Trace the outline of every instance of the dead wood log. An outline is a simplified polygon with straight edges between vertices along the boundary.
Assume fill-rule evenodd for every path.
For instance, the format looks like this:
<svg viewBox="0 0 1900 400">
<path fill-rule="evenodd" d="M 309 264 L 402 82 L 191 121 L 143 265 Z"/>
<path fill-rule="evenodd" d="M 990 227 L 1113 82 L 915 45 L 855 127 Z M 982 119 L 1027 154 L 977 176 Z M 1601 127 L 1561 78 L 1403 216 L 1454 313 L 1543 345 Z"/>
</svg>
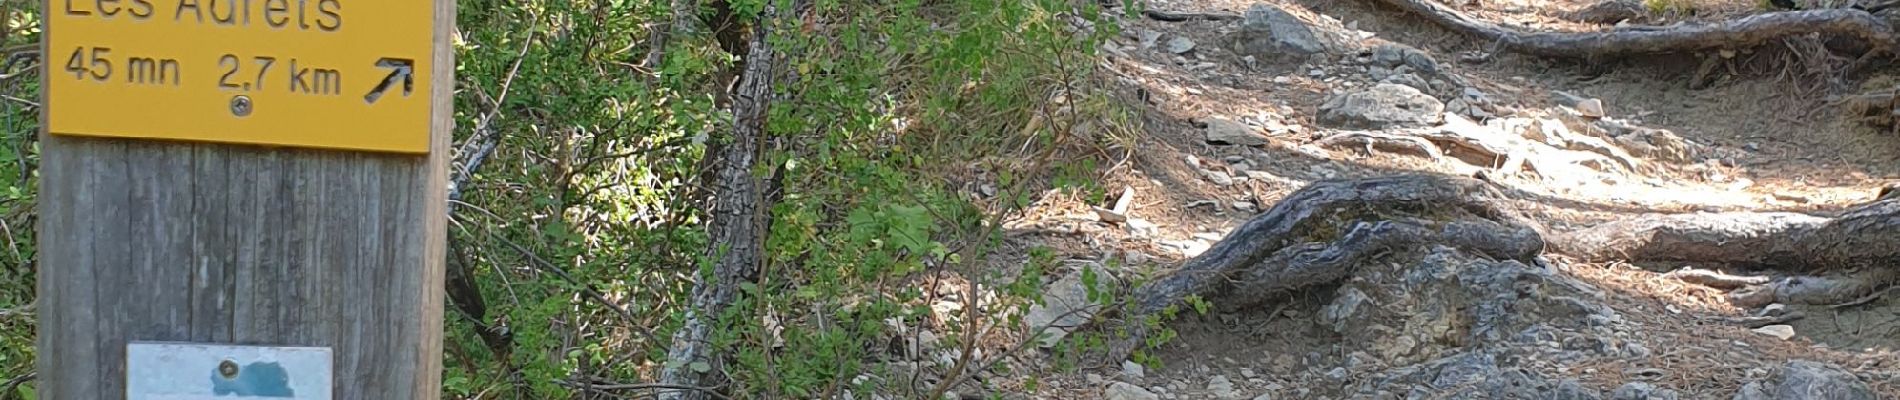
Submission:
<svg viewBox="0 0 1900 400">
<path fill-rule="evenodd" d="M 1477 19 L 1431 0 L 1378 0 L 1383 3 L 1420 16 L 1449 29 L 1497 44 L 1504 49 L 1536 56 L 1566 58 L 1589 58 L 1683 52 L 1687 51 L 1755 46 L 1780 38 L 1815 33 L 1831 36 L 1846 36 L 1868 41 L 1876 50 L 1894 48 L 1896 38 L 1892 28 L 1884 21 L 1864 11 L 1848 9 L 1828 9 L 1763 13 L 1721 22 L 1676 25 L 1653 30 L 1590 32 L 1525 32 Z"/>
</svg>

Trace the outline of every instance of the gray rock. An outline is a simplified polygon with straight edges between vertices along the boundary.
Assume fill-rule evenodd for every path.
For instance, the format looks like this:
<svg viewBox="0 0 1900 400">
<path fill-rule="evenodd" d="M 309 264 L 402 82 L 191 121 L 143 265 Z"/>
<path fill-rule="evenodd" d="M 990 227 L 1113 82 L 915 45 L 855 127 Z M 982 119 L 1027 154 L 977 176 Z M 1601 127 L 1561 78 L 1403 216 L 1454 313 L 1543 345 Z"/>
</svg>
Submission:
<svg viewBox="0 0 1900 400">
<path fill-rule="evenodd" d="M 1236 52 L 1242 55 L 1251 55 L 1262 61 L 1280 63 L 1295 63 L 1306 60 L 1309 56 L 1325 53 L 1340 53 L 1352 43 L 1341 28 L 1333 26 L 1316 26 L 1272 5 L 1266 4 L 1255 4 L 1244 13 L 1242 27 L 1231 36 Z"/>
<path fill-rule="evenodd" d="M 1344 368 L 1335 368 L 1328 371 L 1325 375 L 1326 379 L 1336 382 L 1344 382 L 1350 377 L 1349 372 Z"/>
<path fill-rule="evenodd" d="M 1874 400 L 1878 398 L 1868 385 L 1847 371 L 1831 365 L 1805 360 L 1794 360 L 1783 366 L 1772 380 L 1774 383 L 1769 391 L 1773 399 L 1784 400 Z"/>
<path fill-rule="evenodd" d="M 1401 66 L 1407 66 L 1414 70 L 1427 74 L 1436 74 L 1438 70 L 1438 64 L 1432 57 L 1418 49 L 1402 44 L 1387 42 L 1374 47 L 1371 60 L 1374 65 L 1389 68 L 1395 68 Z"/>
<path fill-rule="evenodd" d="M 1217 375 L 1210 379 L 1207 390 L 1216 396 L 1223 399 L 1236 399 L 1240 397 L 1239 393 L 1237 392 L 1233 383 L 1223 375 Z"/>
<path fill-rule="evenodd" d="M 1039 343 L 1043 348 L 1053 347 L 1069 332 L 1087 322 L 1100 309 L 1101 304 L 1090 301 L 1087 296 L 1089 290 L 1084 283 L 1082 270 L 1078 270 L 1056 281 L 1045 288 L 1044 303 L 1032 305 L 1025 318 L 1032 330 L 1039 330 L 1048 327 Z M 1106 269 L 1094 264 L 1089 264 L 1082 267 L 1093 270 L 1100 284 L 1111 278 Z"/>
<path fill-rule="evenodd" d="M 1133 361 L 1123 361 L 1121 364 L 1121 375 L 1126 378 L 1135 379 L 1145 377 L 1145 368 L 1141 365 Z"/>
<path fill-rule="evenodd" d="M 1176 54 L 1185 54 L 1195 49 L 1196 43 L 1190 39 L 1183 37 L 1176 37 L 1168 41 L 1166 49 L 1169 53 Z"/>
<path fill-rule="evenodd" d="M 1776 400 L 1768 392 L 1768 390 L 1759 382 L 1751 382 L 1744 385 L 1733 398 L 1733 400 Z"/>
<path fill-rule="evenodd" d="M 1601 394 L 1594 390 L 1583 387 L 1578 381 L 1571 379 L 1566 379 L 1558 384 L 1552 393 L 1551 400 L 1601 400 Z"/>
<path fill-rule="evenodd" d="M 1678 400 L 1679 394 L 1673 390 L 1657 388 L 1650 384 L 1645 382 L 1631 382 L 1620 387 L 1613 392 L 1611 398 L 1613 400 Z"/>
<path fill-rule="evenodd" d="M 1607 116 L 1607 111 L 1602 100 L 1594 98 L 1580 100 L 1575 107 L 1584 117 L 1593 118 L 1602 118 Z"/>
<path fill-rule="evenodd" d="M 1430 90 L 1431 85 L 1423 79 L 1413 74 L 1405 73 L 1407 74 L 1393 74 L 1380 81 L 1383 83 L 1397 84 L 1411 87 L 1423 92 Z"/>
<path fill-rule="evenodd" d="M 1575 12 L 1562 15 L 1564 19 L 1574 22 L 1598 24 L 1615 24 L 1627 20 L 1633 20 L 1641 17 L 1645 14 L 1644 6 L 1637 0 L 1605 0 L 1583 8 Z"/>
<path fill-rule="evenodd" d="M 1200 171 L 1204 178 L 1215 185 L 1223 187 L 1234 185 L 1236 182 L 1234 178 L 1226 172 L 1203 169 Z"/>
<path fill-rule="evenodd" d="M 1143 29 L 1138 34 L 1140 42 L 1140 49 L 1145 50 L 1153 48 L 1158 44 L 1158 41 L 1162 34 L 1157 31 Z"/>
<path fill-rule="evenodd" d="M 1252 400 L 1273 400 L 1273 396 L 1269 393 L 1263 393 L 1259 395 L 1252 398 Z"/>
<path fill-rule="evenodd" d="M 1138 386 L 1123 382 L 1115 382 L 1106 389 L 1104 397 L 1109 400 L 1158 400 L 1159 396 L 1149 391 Z"/>
<path fill-rule="evenodd" d="M 1442 122 L 1445 105 L 1437 99 L 1425 94 L 1416 88 L 1399 84 L 1383 83 L 1367 89 L 1334 96 L 1319 108 L 1318 122 L 1332 127 L 1351 129 L 1380 129 L 1400 127 L 1421 127 L 1435 125 Z"/>
<path fill-rule="evenodd" d="M 1769 325 L 1751 330 L 1755 333 L 1775 337 L 1784 340 L 1789 340 L 1796 336 L 1795 329 L 1789 325 Z"/>
<path fill-rule="evenodd" d="M 1662 129 L 1644 128 L 1631 128 L 1624 134 L 1615 137 L 1615 141 L 1633 155 L 1672 162 L 1685 162 L 1690 160 L 1695 156 L 1686 140 L 1670 131 Z"/>
<path fill-rule="evenodd" d="M 1224 145 L 1255 146 L 1265 145 L 1269 143 L 1267 138 L 1257 133 L 1257 129 L 1242 123 L 1222 118 L 1216 118 L 1208 121 L 1208 125 L 1205 130 L 1206 142 L 1211 144 Z"/>
<path fill-rule="evenodd" d="M 1329 326 L 1337 333 L 1342 333 L 1346 331 L 1361 306 L 1371 299 L 1367 294 L 1355 287 L 1345 286 L 1340 289 L 1338 295 L 1332 303 L 1324 307 L 1320 312 L 1320 316 L 1325 325 Z"/>
</svg>

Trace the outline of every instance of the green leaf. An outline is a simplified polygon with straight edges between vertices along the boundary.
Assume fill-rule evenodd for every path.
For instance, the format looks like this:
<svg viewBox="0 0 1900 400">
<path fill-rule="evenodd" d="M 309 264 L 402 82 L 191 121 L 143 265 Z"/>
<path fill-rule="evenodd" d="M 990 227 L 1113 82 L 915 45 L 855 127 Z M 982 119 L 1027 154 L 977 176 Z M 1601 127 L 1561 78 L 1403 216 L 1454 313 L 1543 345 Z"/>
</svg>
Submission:
<svg viewBox="0 0 1900 400">
<path fill-rule="evenodd" d="M 706 373 L 711 370 L 711 366 L 707 363 L 703 361 L 695 361 L 690 364 L 689 367 L 691 370 L 697 373 Z"/>
</svg>

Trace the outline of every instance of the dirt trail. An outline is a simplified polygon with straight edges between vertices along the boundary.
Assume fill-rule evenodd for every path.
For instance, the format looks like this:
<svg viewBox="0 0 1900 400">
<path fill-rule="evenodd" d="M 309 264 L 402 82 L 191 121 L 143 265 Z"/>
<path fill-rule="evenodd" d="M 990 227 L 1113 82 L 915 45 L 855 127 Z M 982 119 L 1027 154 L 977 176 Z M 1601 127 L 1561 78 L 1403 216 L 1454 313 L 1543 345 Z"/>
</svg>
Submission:
<svg viewBox="0 0 1900 400">
<path fill-rule="evenodd" d="M 1169 268 L 1194 255 L 1258 211 L 1313 180 L 1424 173 L 1460 176 L 1479 175 L 1508 189 L 1532 217 L 1560 232 L 1612 219 L 1650 213 L 1781 210 L 1823 214 L 1873 199 L 1880 188 L 1900 181 L 1900 135 L 1859 124 L 1828 101 L 1829 91 L 1800 78 L 1775 54 L 1740 54 L 1708 89 L 1688 87 L 1699 60 L 1644 59 L 1586 68 L 1567 61 L 1485 53 L 1489 47 L 1370 1 L 1316 0 L 1262 0 L 1308 22 L 1341 27 L 1366 43 L 1394 42 L 1415 47 L 1434 58 L 1439 69 L 1425 93 L 1445 100 L 1476 94 L 1493 120 L 1575 120 L 1557 92 L 1602 100 L 1608 116 L 1637 129 L 1664 129 L 1683 141 L 1687 151 L 1638 155 L 1639 168 L 1594 167 L 1575 174 L 1557 170 L 1517 174 L 1448 155 L 1439 160 L 1373 146 L 1323 146 L 1323 139 L 1347 132 L 1318 122 L 1328 98 L 1376 85 L 1380 71 L 1364 62 L 1366 52 L 1279 64 L 1236 53 L 1230 41 L 1241 22 L 1127 20 L 1126 33 L 1108 52 L 1109 63 L 1145 113 L 1148 133 L 1125 169 L 1115 171 L 1105 187 L 1135 189 L 1129 217 L 1152 224 L 1081 223 L 1082 238 L 1045 238 L 1073 258 L 1120 260 L 1129 271 Z M 1798 336 L 1786 341 L 1730 322 L 1752 311 L 1732 307 L 1719 292 L 1661 276 L 1683 265 L 1587 264 L 1551 257 L 1551 294 L 1608 308 L 1572 315 L 1614 321 L 1570 326 L 1577 321 L 1535 321 L 1532 326 L 1555 325 L 1548 342 L 1566 353 L 1531 349 L 1543 338 L 1484 351 L 1469 343 L 1407 343 L 1402 352 L 1389 349 L 1395 336 L 1329 329 L 1325 316 L 1338 312 L 1341 294 L 1368 285 L 1363 275 L 1348 284 L 1311 288 L 1265 306 L 1182 318 L 1170 324 L 1180 335 L 1157 352 L 1162 367 L 1133 378 L 1111 366 L 1052 377 L 1037 397 L 1102 398 L 1124 382 L 1165 398 L 1410 398 L 1402 383 L 1415 369 L 1466 366 L 1458 354 L 1516 354 L 1494 364 L 1539 377 L 1554 390 L 1607 394 L 1641 383 L 1688 398 L 1731 398 L 1746 384 L 1766 379 L 1789 360 L 1815 360 L 1845 368 L 1886 398 L 1900 397 L 1900 294 L 1849 307 L 1801 309 L 1809 318 L 1789 323 Z M 1580 29 L 1556 17 L 1590 3 L 1570 0 L 1474 1 L 1465 11 L 1488 18 L 1546 29 Z M 1205 125 L 1237 121 L 1267 136 L 1259 146 L 1209 145 Z M 1257 2 L 1154 0 L 1148 9 L 1240 15 Z M 1054 204 L 1048 211 L 1069 222 L 1096 220 L 1085 204 Z M 1377 328 L 1414 333 L 1419 319 L 1399 313 Z M 1432 307 L 1401 302 L 1380 307 L 1417 311 Z M 1562 354 L 1570 359 L 1540 361 L 1539 354 Z M 1866 85 L 1892 85 L 1892 78 L 1876 77 Z M 1430 260 L 1438 253 L 1418 248 Z"/>
</svg>

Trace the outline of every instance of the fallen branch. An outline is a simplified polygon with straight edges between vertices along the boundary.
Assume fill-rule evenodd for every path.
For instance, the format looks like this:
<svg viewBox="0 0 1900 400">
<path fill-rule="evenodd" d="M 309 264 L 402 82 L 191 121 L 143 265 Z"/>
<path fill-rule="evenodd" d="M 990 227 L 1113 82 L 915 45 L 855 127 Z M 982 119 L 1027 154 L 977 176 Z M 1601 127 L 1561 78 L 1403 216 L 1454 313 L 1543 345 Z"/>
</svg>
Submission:
<svg viewBox="0 0 1900 400">
<path fill-rule="evenodd" d="M 1395 135 L 1371 132 L 1344 132 L 1316 141 L 1314 145 L 1324 148 L 1361 147 L 1368 153 L 1373 153 L 1375 149 L 1398 153 L 1407 153 L 1425 157 L 1435 162 L 1440 161 L 1443 156 L 1442 151 L 1430 141 L 1416 137 Z"/>
<path fill-rule="evenodd" d="M 1782 325 L 1805 318 L 1805 314 L 1797 311 L 1792 311 L 1783 314 L 1770 316 L 1759 316 L 1727 318 L 1727 322 L 1745 327 L 1750 329 L 1754 329 L 1772 325 Z"/>
<path fill-rule="evenodd" d="M 1215 21 L 1235 21 L 1244 19 L 1241 15 L 1234 14 L 1216 13 L 1174 12 L 1149 9 L 1141 11 L 1143 15 L 1153 20 L 1168 22 L 1182 22 L 1194 20 Z"/>
<path fill-rule="evenodd" d="M 1684 24 L 1659 29 L 1601 32 L 1525 32 L 1477 19 L 1432 0 L 1378 0 L 1383 3 L 1417 15 L 1452 30 L 1497 44 L 1504 49 L 1537 56 L 1568 58 L 1590 58 L 1678 52 L 1759 45 L 1775 39 L 1812 33 L 1859 38 L 1870 43 L 1877 49 L 1893 49 L 1896 43 L 1894 31 L 1884 21 L 1864 11 L 1847 9 L 1828 9 L 1763 13 L 1721 22 Z"/>
<path fill-rule="evenodd" d="M 654 383 L 632 384 L 596 384 L 565 380 L 554 380 L 553 383 L 564 386 L 587 390 L 604 391 L 646 391 L 650 393 L 657 391 L 690 391 L 710 396 L 717 399 L 728 400 L 732 398 L 717 392 L 716 388 Z"/>
<path fill-rule="evenodd" d="M 1684 268 L 1662 275 L 1662 278 L 1675 279 L 1683 282 L 1705 286 L 1718 289 L 1729 290 L 1741 288 L 1749 286 L 1766 284 L 1772 282 L 1771 278 L 1755 276 L 1740 276 L 1726 274 L 1716 271 L 1692 268 Z"/>
<path fill-rule="evenodd" d="M 0 398 L 10 398 L 10 394 L 15 393 L 18 388 L 25 383 L 36 379 L 38 373 L 29 373 L 10 379 L 0 386 Z"/>
</svg>

